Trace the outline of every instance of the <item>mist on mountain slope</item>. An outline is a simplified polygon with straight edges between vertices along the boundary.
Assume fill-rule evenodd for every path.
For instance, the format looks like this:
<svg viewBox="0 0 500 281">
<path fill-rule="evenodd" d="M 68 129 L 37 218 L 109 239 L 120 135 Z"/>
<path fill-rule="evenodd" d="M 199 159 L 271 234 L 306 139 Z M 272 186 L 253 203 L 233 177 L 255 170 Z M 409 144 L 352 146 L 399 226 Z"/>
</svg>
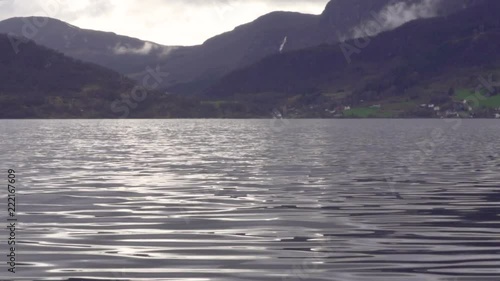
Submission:
<svg viewBox="0 0 500 281">
<path fill-rule="evenodd" d="M 371 12 L 373 18 L 362 22 L 353 28 L 349 37 L 352 38 L 357 38 L 376 35 L 382 32 L 394 29 L 410 21 L 422 18 L 428 18 L 438 16 L 439 0 L 422 0 L 417 2 L 401 1 L 394 2 L 394 1 L 389 2 L 379 13 Z"/>
</svg>

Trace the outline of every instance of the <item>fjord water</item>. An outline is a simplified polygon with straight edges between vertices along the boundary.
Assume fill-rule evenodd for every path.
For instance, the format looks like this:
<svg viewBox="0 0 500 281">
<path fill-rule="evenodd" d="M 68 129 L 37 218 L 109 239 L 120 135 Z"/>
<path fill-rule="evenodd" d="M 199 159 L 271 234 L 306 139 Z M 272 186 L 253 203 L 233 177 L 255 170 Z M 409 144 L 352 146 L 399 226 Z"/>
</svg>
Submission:
<svg viewBox="0 0 500 281">
<path fill-rule="evenodd" d="M 303 120 L 299 121 L 259 120 L 9 120 L 0 122 L 1 151 L 0 158 L 6 184 L 6 169 L 15 169 L 19 180 L 17 193 L 19 214 L 17 272 L 15 276 L 8 275 L 4 257 L 1 262 L 0 279 L 63 280 L 70 278 L 98 278 L 108 280 L 320 280 L 409 280 L 499 280 L 500 274 L 500 124 L 497 120 Z M 6 214 L 6 190 L 0 194 L 2 222 Z M 2 241 L 1 256 L 5 257 L 7 241 Z"/>
</svg>

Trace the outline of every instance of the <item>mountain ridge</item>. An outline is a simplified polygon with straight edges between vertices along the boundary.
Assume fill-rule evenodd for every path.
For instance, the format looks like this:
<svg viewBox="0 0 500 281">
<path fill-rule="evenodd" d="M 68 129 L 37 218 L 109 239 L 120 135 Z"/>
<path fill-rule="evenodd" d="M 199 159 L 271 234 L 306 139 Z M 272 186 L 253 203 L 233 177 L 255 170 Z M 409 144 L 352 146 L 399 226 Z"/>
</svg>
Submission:
<svg viewBox="0 0 500 281">
<path fill-rule="evenodd" d="M 164 46 L 156 43 L 127 36 L 119 35 L 113 32 L 100 31 L 80 28 L 72 25 L 60 20 L 46 17 L 15 17 L 0 22 L 0 33 L 10 34 L 10 36 L 22 37 L 27 38 L 15 44 L 21 44 L 28 40 L 32 40 L 39 44 L 63 53 L 66 55 L 88 62 L 94 63 L 114 70 L 126 75 L 137 73 L 143 71 L 147 65 L 155 66 L 161 58 L 162 52 L 166 52 L 181 47 L 175 46 Z M 141 54 L 141 51 L 145 51 L 149 45 L 149 52 Z"/>
<path fill-rule="evenodd" d="M 217 112 L 214 107 L 202 105 L 199 101 L 164 94 L 147 88 L 145 83 L 139 84 L 123 75 L 99 65 L 81 61 L 30 41 L 24 41 L 18 48 L 17 53 L 12 46 L 12 40 L 23 40 L 0 33 L 0 105 L 3 109 L 0 113 L 0 119 L 13 118 L 159 118 L 177 118 L 218 117 Z M 154 82 L 158 73 L 149 75 L 147 81 Z"/>
<path fill-rule="evenodd" d="M 33 38 L 36 42 L 82 60 L 99 64 L 138 80 L 142 79 L 146 73 L 145 68 L 159 66 L 162 70 L 170 73 L 170 77 L 163 82 L 161 86 L 174 93 L 191 94 L 200 93 L 223 76 L 239 68 L 247 66 L 263 58 L 280 52 L 312 47 L 324 44 L 332 44 L 339 41 L 339 35 L 348 39 L 353 36 L 353 29 L 364 22 L 373 20 L 374 14 L 378 14 L 390 3 L 405 3 L 410 4 L 430 0 L 331 0 L 320 15 L 314 15 L 292 12 L 273 12 L 259 17 L 253 21 L 239 26 L 232 30 L 208 39 L 201 45 L 185 47 L 179 46 L 166 46 L 129 37 L 103 32 L 72 28 L 63 22 L 58 21 L 53 28 L 49 24 L 38 29 L 37 36 Z M 0 32 L 22 35 L 20 30 L 26 21 L 9 19 L 0 23 Z M 449 12 L 459 9 L 463 4 L 480 0 L 441 0 L 437 3 L 445 3 Z M 59 30 L 55 32 L 50 29 Z"/>
<path fill-rule="evenodd" d="M 1 117 L 121 117 L 215 117 L 267 117 L 274 107 L 286 107 L 290 117 L 339 117 L 340 108 L 356 108 L 346 116 L 398 117 L 419 116 L 424 117 L 456 115 L 456 107 L 464 109 L 463 101 L 472 96 L 480 99 L 479 108 L 461 115 L 490 116 L 500 105 L 500 95 L 495 82 L 500 74 L 500 57 L 496 51 L 500 41 L 500 23 L 495 13 L 500 9 L 500 2 L 489 0 L 473 0 L 454 2 L 443 0 L 439 4 L 450 9 L 437 15 L 427 13 L 427 6 L 418 4 L 428 0 L 371 0 L 375 10 L 385 7 L 379 14 L 367 11 L 337 31 L 354 33 L 374 23 L 380 25 L 378 29 L 366 32 L 362 37 L 351 39 L 334 39 L 334 43 L 319 44 L 306 40 L 311 46 L 305 47 L 295 38 L 313 38 L 326 40 L 317 27 L 326 13 L 315 15 L 286 12 L 274 12 L 208 40 L 203 45 L 165 50 L 149 42 L 105 32 L 83 30 L 58 20 L 48 20 L 49 31 L 34 30 L 38 40 L 65 49 L 67 44 L 73 52 L 80 52 L 83 57 L 93 57 L 97 63 L 88 63 L 15 35 L 0 35 L 0 82 L 0 103 L 18 111 L 9 111 Z M 385 26 L 392 13 L 386 14 L 387 3 L 392 3 L 410 13 L 417 12 L 423 18 L 414 20 L 412 15 L 406 18 L 408 22 L 395 28 Z M 111 60 L 117 60 L 134 70 L 129 74 L 135 81 L 102 66 L 107 61 L 101 56 L 112 52 Z M 345 12 L 343 5 L 370 3 L 361 1 L 332 0 L 327 8 L 336 7 Z M 150 97 L 136 102 L 130 101 L 130 95 L 138 87 Z M 10 23 L 17 28 L 27 17 L 0 22 L 0 31 Z M 493 85 L 483 85 L 487 92 L 473 92 L 479 80 L 486 81 L 486 76 Z M 198 93 L 198 96 L 183 97 L 165 94 L 164 85 L 170 85 L 168 93 Z M 162 78 L 151 84 L 151 72 Z M 420 108 L 419 104 L 435 105 L 432 110 Z M 78 32 L 69 40 L 66 32 Z M 168 58 L 168 63 L 157 58 L 161 55 Z M 41 23 L 45 18 L 28 18 Z M 400 18 L 391 19 L 399 23 Z"/>
<path fill-rule="evenodd" d="M 293 100 L 303 100 L 314 95 L 325 104 L 330 103 L 324 110 L 330 110 L 337 104 L 346 104 L 359 107 L 362 102 L 372 102 L 374 106 L 392 99 L 408 103 L 408 98 L 413 97 L 414 108 L 418 102 L 427 103 L 441 99 L 440 104 L 447 107 L 453 103 L 453 97 L 446 96 L 455 88 L 475 94 L 473 90 L 478 80 L 472 76 L 488 75 L 487 69 L 494 75 L 500 73 L 500 57 L 495 51 L 500 43 L 500 22 L 496 15 L 496 11 L 500 10 L 500 2 L 489 1 L 449 16 L 412 21 L 394 30 L 385 32 L 373 37 L 364 38 L 367 43 L 361 46 L 354 40 L 334 45 L 327 45 L 294 51 L 267 57 L 256 63 L 228 74 L 206 92 L 206 96 L 216 99 L 250 100 L 254 97 L 271 100 L 281 99 L 282 106 L 293 104 Z M 352 56 L 351 64 L 345 54 Z M 497 106 L 496 97 L 491 106 Z"/>
</svg>

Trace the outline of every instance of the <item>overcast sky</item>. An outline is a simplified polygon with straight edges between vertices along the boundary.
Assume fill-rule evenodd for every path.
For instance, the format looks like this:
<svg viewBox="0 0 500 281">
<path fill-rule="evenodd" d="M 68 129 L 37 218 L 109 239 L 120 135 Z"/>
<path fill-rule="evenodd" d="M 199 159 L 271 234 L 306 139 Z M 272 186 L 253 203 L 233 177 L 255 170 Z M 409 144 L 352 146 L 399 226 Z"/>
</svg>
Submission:
<svg viewBox="0 0 500 281">
<path fill-rule="evenodd" d="M 191 45 L 200 44 L 205 40 L 213 36 L 232 29 L 241 24 L 249 22 L 262 15 L 275 10 L 298 11 L 298 12 L 320 14 L 329 0 L 0 0 L 0 20 L 12 17 L 27 16 L 47 16 L 60 19 L 79 27 L 113 32 L 167 45 Z"/>
</svg>

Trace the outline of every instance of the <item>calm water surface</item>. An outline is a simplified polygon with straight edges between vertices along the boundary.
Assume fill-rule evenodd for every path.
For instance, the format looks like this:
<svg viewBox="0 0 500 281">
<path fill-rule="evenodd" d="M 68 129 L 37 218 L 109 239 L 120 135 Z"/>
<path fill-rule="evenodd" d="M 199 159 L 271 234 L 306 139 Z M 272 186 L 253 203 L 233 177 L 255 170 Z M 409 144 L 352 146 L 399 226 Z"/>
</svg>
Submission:
<svg viewBox="0 0 500 281">
<path fill-rule="evenodd" d="M 496 120 L 373 120 L 291 121 L 283 125 L 269 120 L 249 121 L 221 120 L 178 120 L 54 121 L 0 121 L 0 160 L 6 185 L 6 169 L 15 168 L 18 178 L 18 208 L 20 223 L 18 231 L 18 273 L 14 276 L 7 273 L 5 261 L 7 232 L 2 230 L 0 281 L 23 277 L 27 280 L 66 280 L 70 278 L 99 278 L 109 280 L 218 280 L 225 281 L 254 280 L 415 281 L 500 280 L 500 122 Z M 5 224 L 6 191 L 1 190 L 0 224 Z"/>
</svg>

